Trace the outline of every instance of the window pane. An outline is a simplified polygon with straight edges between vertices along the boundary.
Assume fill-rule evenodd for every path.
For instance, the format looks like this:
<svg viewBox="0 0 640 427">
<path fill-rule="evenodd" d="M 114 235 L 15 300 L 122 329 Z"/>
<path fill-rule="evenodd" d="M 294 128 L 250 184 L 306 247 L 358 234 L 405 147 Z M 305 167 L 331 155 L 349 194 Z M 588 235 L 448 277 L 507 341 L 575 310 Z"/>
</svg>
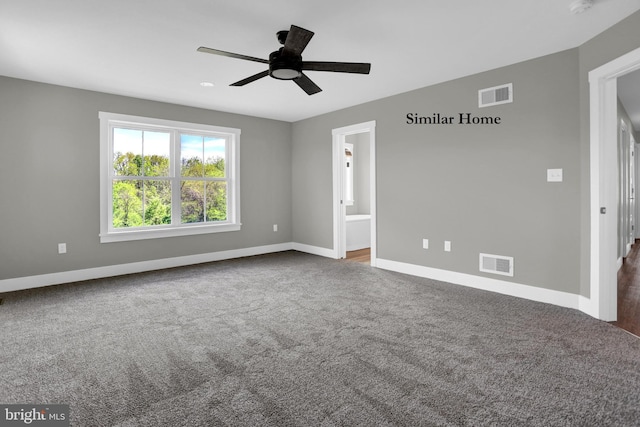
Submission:
<svg viewBox="0 0 640 427">
<path fill-rule="evenodd" d="M 169 176 L 170 137 L 169 132 L 158 132 L 144 131 L 144 176 Z"/>
<path fill-rule="evenodd" d="M 203 136 L 182 134 L 180 135 L 181 149 L 181 176 L 198 177 L 202 177 L 204 172 L 203 165 Z"/>
<path fill-rule="evenodd" d="M 219 221 L 227 221 L 227 186 L 226 182 L 211 181 L 206 183 L 206 222 Z"/>
<path fill-rule="evenodd" d="M 181 223 L 195 223 L 204 221 L 204 181 L 181 181 Z"/>
<path fill-rule="evenodd" d="M 210 177 L 225 177 L 225 156 L 226 140 L 221 138 L 205 137 L 204 142 L 205 176 Z"/>
<path fill-rule="evenodd" d="M 141 180 L 126 180 L 128 181 L 113 180 L 113 227 L 118 228 L 132 227 L 141 226 L 143 222 L 142 184 Z"/>
<path fill-rule="evenodd" d="M 171 224 L 171 185 L 169 180 L 159 180 L 155 181 L 144 181 L 144 225 L 154 225 Z"/>
<path fill-rule="evenodd" d="M 113 128 L 113 167 L 115 175 L 124 176 L 141 176 L 142 154 L 142 131 L 119 128 Z"/>
</svg>

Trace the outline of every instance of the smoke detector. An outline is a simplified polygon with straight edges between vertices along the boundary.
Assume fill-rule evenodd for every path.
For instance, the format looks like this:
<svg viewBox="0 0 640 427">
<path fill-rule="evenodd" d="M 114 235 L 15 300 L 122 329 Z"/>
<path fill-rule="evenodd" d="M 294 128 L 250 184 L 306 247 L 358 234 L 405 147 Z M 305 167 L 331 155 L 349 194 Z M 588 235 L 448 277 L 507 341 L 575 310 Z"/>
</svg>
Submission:
<svg viewBox="0 0 640 427">
<path fill-rule="evenodd" d="M 570 13 L 574 15 L 579 14 L 583 12 L 592 7 L 594 1 L 590 0 L 576 0 L 572 2 L 571 2 L 569 6 Z"/>
</svg>

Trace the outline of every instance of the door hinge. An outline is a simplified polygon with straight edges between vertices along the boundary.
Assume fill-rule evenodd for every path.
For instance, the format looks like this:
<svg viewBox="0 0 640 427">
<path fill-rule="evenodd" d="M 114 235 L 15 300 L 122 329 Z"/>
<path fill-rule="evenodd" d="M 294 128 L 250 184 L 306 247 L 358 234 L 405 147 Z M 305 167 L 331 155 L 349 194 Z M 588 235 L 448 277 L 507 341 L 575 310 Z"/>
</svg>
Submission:
<svg viewBox="0 0 640 427">
<path fill-rule="evenodd" d="M 606 207 L 601 207 L 600 209 L 600 213 L 602 214 L 606 214 Z"/>
</svg>

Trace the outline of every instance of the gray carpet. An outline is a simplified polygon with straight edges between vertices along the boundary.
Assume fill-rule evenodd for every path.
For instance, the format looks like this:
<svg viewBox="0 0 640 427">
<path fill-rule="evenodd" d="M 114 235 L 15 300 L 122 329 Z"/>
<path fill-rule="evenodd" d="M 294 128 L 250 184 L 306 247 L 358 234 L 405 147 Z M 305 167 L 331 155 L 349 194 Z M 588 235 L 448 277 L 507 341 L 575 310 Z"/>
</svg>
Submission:
<svg viewBox="0 0 640 427">
<path fill-rule="evenodd" d="M 640 340 L 624 331 L 572 310 L 371 268 L 367 265 L 333 260 L 295 252 L 275 254 L 4 294 L 0 311 L 1 339 L 0 362 L 0 403 L 69 403 L 73 426 L 400 426 L 520 425 L 533 426 L 640 425 Z"/>
</svg>

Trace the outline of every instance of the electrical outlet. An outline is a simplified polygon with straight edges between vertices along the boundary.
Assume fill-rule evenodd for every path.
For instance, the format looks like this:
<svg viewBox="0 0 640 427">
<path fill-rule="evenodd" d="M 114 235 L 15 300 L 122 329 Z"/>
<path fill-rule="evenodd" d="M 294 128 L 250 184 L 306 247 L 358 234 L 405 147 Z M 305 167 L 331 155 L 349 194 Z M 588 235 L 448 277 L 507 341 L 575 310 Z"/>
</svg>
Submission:
<svg viewBox="0 0 640 427">
<path fill-rule="evenodd" d="M 449 241 L 445 241 L 444 244 L 444 251 L 449 252 L 451 251 L 451 242 Z"/>
<path fill-rule="evenodd" d="M 428 249 L 429 247 L 429 240 L 427 239 L 423 239 L 423 246 L 422 244 L 423 249 Z"/>
<path fill-rule="evenodd" d="M 65 254 L 67 252 L 67 248 L 66 243 L 59 243 L 58 246 L 58 253 L 61 254 Z"/>
<path fill-rule="evenodd" d="M 563 180 L 563 169 L 547 169 L 547 182 L 562 182 Z"/>
<path fill-rule="evenodd" d="M 275 224 L 273 226 L 273 231 L 276 232 L 278 231 L 278 226 L 279 225 Z"/>
</svg>

